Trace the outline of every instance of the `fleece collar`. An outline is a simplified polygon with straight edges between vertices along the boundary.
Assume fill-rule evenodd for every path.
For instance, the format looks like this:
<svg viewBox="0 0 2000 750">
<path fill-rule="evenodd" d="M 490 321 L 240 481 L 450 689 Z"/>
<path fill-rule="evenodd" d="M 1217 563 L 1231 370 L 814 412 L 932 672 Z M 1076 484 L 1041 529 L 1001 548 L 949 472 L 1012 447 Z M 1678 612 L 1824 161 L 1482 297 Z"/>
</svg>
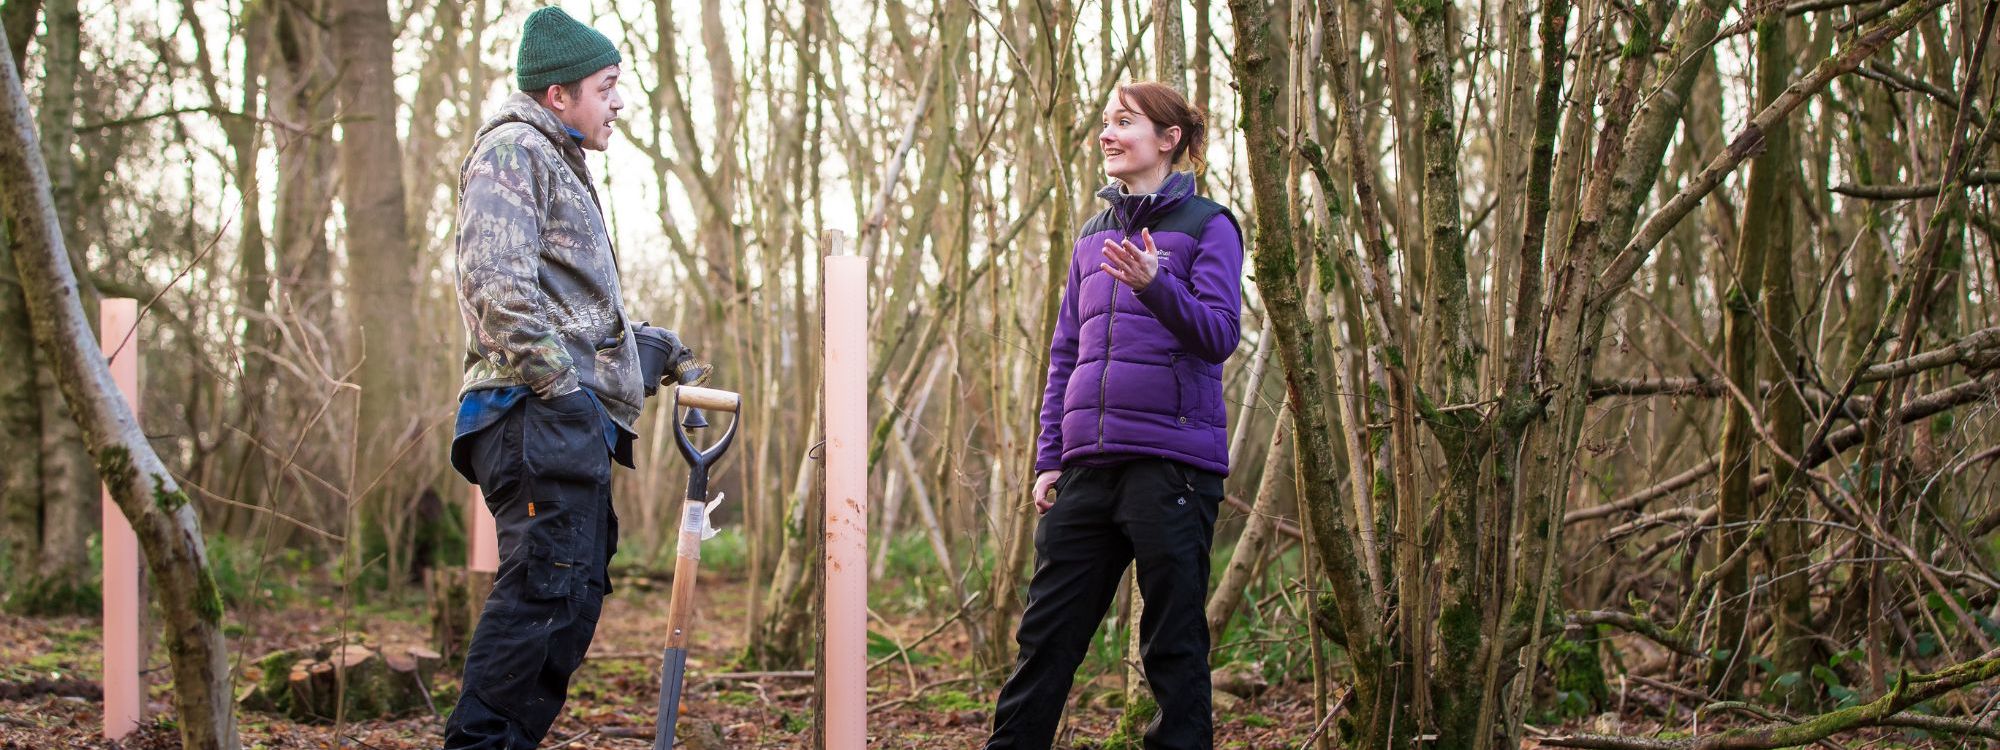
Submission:
<svg viewBox="0 0 2000 750">
<path fill-rule="evenodd" d="M 1195 181 L 1192 172 L 1172 172 L 1155 193 L 1134 195 L 1126 192 L 1123 184 L 1115 181 L 1098 191 L 1097 196 L 1109 203 L 1122 228 L 1128 233 L 1179 206 L 1195 193 Z"/>
</svg>

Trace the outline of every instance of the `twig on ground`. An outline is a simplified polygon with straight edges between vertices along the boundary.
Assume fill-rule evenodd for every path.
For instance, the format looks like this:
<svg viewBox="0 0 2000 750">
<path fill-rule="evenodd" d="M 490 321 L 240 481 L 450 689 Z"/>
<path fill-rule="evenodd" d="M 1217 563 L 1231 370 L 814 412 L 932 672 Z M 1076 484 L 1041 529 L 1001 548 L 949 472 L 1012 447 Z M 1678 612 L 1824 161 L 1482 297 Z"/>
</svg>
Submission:
<svg viewBox="0 0 2000 750">
<path fill-rule="evenodd" d="M 1352 689 L 1343 692 L 1328 709 L 1325 716 L 1309 735 L 1300 744 L 1300 750 L 1307 750 L 1313 746 L 1327 729 L 1333 725 L 1333 721 L 1339 714 L 1348 699 L 1352 694 Z"/>
<path fill-rule="evenodd" d="M 996 668 L 979 674 L 949 678 L 925 684 L 914 691 L 909 696 L 869 706 L 868 713 L 873 714 L 913 702 L 929 691 L 941 687 L 954 684 L 978 681 L 1000 670 Z"/>
<path fill-rule="evenodd" d="M 549 750 L 557 750 L 575 743 L 584 738 L 594 733 L 596 730 L 587 729 L 582 732 L 550 747 Z"/>
<path fill-rule="evenodd" d="M 913 643 L 904 648 L 900 643 L 898 652 L 884 657 L 875 661 L 868 666 L 869 672 L 902 656 L 908 650 L 918 648 L 922 646 L 952 624 L 969 613 L 970 607 L 980 596 L 982 592 L 974 592 L 963 602 L 956 613 L 940 623 Z"/>
</svg>

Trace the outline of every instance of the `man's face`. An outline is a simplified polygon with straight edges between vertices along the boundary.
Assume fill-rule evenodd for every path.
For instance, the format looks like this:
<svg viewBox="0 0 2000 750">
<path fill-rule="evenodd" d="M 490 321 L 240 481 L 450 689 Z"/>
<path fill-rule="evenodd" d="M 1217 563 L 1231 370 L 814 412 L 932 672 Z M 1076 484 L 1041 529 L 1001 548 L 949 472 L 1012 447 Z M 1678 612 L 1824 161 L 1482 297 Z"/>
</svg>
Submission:
<svg viewBox="0 0 2000 750">
<path fill-rule="evenodd" d="M 582 148 L 600 151 L 606 151 L 613 131 L 612 124 L 625 105 L 617 89 L 620 67 L 615 63 L 583 79 L 576 95 L 572 97 L 569 91 L 560 86 L 550 87 L 548 98 L 549 107 L 563 123 L 584 134 Z"/>
</svg>

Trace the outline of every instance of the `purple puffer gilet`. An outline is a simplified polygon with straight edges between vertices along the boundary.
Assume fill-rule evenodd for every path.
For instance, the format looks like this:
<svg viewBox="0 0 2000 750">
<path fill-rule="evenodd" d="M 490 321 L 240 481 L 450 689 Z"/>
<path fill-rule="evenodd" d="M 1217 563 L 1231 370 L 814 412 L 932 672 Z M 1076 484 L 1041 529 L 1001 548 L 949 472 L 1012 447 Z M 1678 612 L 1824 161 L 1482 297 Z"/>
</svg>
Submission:
<svg viewBox="0 0 2000 750">
<path fill-rule="evenodd" d="M 1069 465 L 1102 465 L 1137 456 L 1161 456 L 1224 475 L 1229 472 L 1221 365 L 1238 346 L 1243 248 L 1241 231 L 1227 208 L 1194 194 L 1194 179 L 1190 173 L 1173 173 L 1157 194 L 1127 195 L 1116 183 L 1097 194 L 1111 205 L 1087 223 L 1076 241 L 1051 347 L 1035 470 L 1046 471 Z M 1140 230 L 1149 228 L 1160 256 L 1159 274 L 1142 292 L 1136 293 L 1101 268 L 1105 240 L 1126 240 L 1143 247 Z"/>
</svg>

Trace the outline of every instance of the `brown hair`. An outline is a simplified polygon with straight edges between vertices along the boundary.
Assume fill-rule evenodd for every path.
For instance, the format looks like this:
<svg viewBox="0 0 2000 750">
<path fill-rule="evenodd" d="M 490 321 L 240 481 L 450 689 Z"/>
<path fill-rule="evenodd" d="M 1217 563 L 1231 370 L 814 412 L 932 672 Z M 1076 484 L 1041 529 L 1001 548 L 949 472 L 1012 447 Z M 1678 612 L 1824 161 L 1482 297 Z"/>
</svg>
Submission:
<svg viewBox="0 0 2000 750">
<path fill-rule="evenodd" d="M 1205 172 L 1206 113 L 1193 106 L 1181 92 L 1170 85 L 1156 81 L 1133 81 L 1117 87 L 1117 98 L 1122 107 L 1145 116 L 1155 123 L 1156 133 L 1163 137 L 1169 127 L 1181 128 L 1181 136 L 1171 156 L 1171 163 L 1177 165 L 1185 159 L 1196 173 Z"/>
</svg>

